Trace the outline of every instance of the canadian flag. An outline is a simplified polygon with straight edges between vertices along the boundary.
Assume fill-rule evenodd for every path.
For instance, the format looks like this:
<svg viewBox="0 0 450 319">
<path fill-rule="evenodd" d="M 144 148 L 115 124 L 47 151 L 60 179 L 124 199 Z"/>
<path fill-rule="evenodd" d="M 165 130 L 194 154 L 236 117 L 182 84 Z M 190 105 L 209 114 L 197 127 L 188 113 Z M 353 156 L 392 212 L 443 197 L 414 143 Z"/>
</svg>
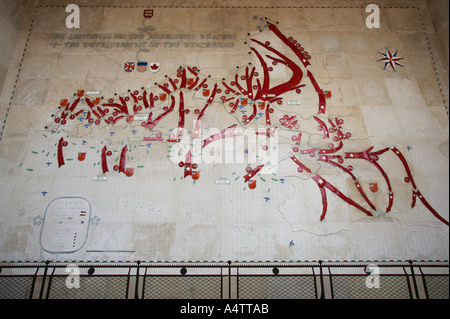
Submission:
<svg viewBox="0 0 450 319">
<path fill-rule="evenodd" d="M 156 62 L 150 62 L 149 70 L 155 73 L 159 71 L 160 69 L 160 63 Z"/>
</svg>

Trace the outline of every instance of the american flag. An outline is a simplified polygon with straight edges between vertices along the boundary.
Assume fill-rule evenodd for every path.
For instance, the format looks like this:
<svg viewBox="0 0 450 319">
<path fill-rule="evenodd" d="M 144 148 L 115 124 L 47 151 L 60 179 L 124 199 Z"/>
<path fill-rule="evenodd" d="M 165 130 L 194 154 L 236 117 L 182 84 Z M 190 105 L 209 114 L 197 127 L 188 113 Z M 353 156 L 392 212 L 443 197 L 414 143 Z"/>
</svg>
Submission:
<svg viewBox="0 0 450 319">
<path fill-rule="evenodd" d="M 137 62 L 137 71 L 140 72 L 145 72 L 147 68 L 148 63 L 146 62 Z"/>
<path fill-rule="evenodd" d="M 127 62 L 124 64 L 124 68 L 125 72 L 132 72 L 134 70 L 135 66 L 135 62 Z"/>
</svg>

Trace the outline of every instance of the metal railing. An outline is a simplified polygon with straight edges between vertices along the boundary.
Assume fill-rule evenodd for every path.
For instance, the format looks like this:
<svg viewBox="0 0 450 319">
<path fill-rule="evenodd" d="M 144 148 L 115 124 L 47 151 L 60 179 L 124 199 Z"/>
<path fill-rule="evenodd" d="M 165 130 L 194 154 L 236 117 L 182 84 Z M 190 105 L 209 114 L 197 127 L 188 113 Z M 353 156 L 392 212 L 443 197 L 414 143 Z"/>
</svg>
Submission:
<svg viewBox="0 0 450 319">
<path fill-rule="evenodd" d="M 47 261 L 39 263 L 0 263 L 0 299 L 449 299 L 449 262 L 414 262 L 410 261 L 390 262 L 273 262 L 257 263 L 251 262 L 175 263 L 131 262 L 109 263 L 64 263 Z"/>
</svg>

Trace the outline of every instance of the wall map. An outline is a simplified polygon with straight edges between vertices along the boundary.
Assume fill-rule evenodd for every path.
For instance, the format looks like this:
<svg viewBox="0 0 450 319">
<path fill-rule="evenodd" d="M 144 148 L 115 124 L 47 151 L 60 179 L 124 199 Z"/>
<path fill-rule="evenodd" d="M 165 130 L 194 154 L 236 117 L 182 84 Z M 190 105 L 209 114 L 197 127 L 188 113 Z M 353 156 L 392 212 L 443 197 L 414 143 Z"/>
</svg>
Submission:
<svg viewBox="0 0 450 319">
<path fill-rule="evenodd" d="M 435 91 L 439 88 L 430 63 L 416 64 L 416 56 L 431 60 L 425 41 L 424 24 L 415 8 L 383 9 L 390 19 L 389 29 L 370 30 L 365 27 L 363 8 L 338 8 L 349 17 L 344 22 L 329 8 L 269 9 L 160 8 L 143 17 L 143 8 L 81 8 L 81 14 L 96 16 L 79 29 L 65 30 L 61 18 L 44 22 L 62 8 L 42 6 L 37 11 L 2 138 L 2 188 L 15 184 L 19 192 L 5 191 L 1 200 L 10 199 L 0 233 L 5 236 L 12 231 L 4 227 L 16 227 L 16 235 L 28 238 L 19 250 L 4 249 L 3 258 L 80 260 L 218 260 L 405 259 L 412 249 L 417 258 L 448 259 L 448 150 L 448 121 L 436 116 L 447 109 L 423 96 L 425 82 Z M 39 253 L 28 245 L 38 233 L 44 234 Z M 59 204 L 72 198 L 85 208 L 72 210 Z M 69 232 L 57 231 L 60 221 L 71 227 Z M 184 28 L 178 17 L 188 14 L 190 18 Z M 113 24 L 125 11 L 129 19 Z M 17 216 L 29 216 L 15 226 Z M 336 21 L 335 30 L 323 21 Z M 397 22 L 413 18 L 407 25 Z M 381 245 L 367 244 L 379 240 Z"/>
</svg>

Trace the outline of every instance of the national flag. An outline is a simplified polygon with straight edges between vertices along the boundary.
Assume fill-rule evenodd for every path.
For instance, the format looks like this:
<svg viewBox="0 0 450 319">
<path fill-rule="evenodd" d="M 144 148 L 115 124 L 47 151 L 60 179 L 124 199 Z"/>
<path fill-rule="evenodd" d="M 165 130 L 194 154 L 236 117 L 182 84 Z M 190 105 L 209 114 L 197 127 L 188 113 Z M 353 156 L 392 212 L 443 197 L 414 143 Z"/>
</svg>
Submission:
<svg viewBox="0 0 450 319">
<path fill-rule="evenodd" d="M 155 72 L 155 73 L 159 71 L 160 69 L 160 63 L 156 62 L 151 62 L 150 65 L 149 69 L 151 70 L 149 71 Z"/>
<path fill-rule="evenodd" d="M 132 72 L 135 68 L 135 62 L 127 62 L 125 63 L 124 64 L 124 68 L 125 72 Z"/>
<path fill-rule="evenodd" d="M 146 62 L 137 62 L 137 71 L 140 72 L 144 72 L 148 69 L 147 68 L 148 63 Z"/>
</svg>

